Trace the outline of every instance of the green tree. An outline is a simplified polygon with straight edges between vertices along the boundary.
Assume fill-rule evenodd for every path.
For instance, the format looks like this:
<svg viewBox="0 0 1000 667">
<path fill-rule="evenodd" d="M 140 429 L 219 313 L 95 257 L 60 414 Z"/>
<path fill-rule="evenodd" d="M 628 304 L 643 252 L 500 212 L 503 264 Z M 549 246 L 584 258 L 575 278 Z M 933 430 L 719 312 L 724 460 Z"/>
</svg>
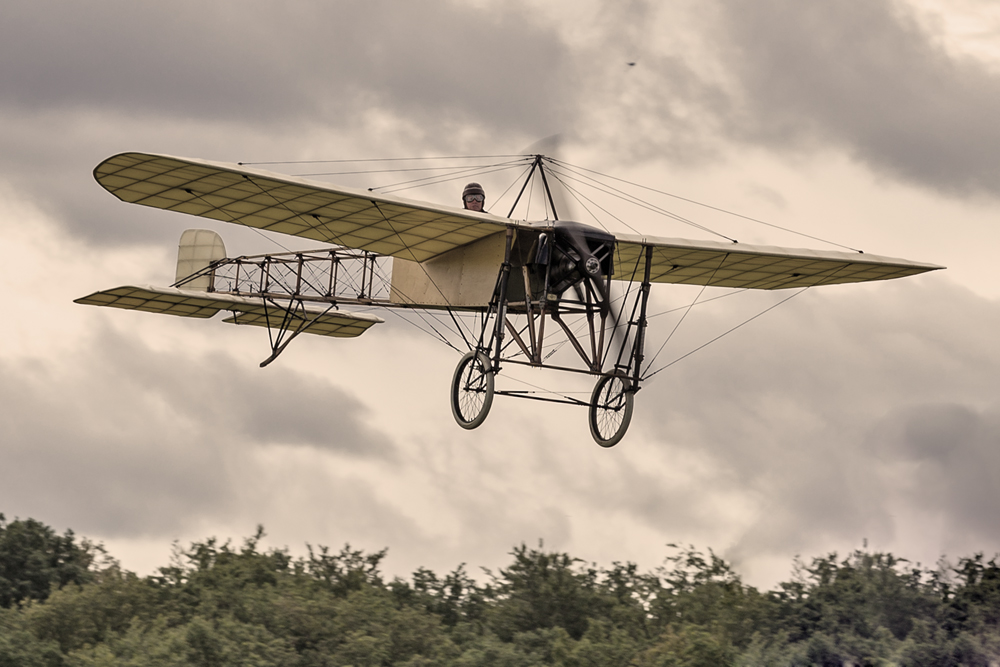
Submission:
<svg viewBox="0 0 1000 667">
<path fill-rule="evenodd" d="M 665 559 L 665 564 L 657 569 L 655 594 L 648 605 L 650 614 L 661 630 L 678 629 L 688 626 L 697 626 L 718 636 L 721 640 L 740 647 L 747 647 L 755 634 L 768 628 L 768 621 L 774 615 L 773 602 L 752 587 L 745 586 L 728 564 L 710 550 L 706 555 L 690 546 L 683 549 L 668 545 L 678 550 Z"/>
<path fill-rule="evenodd" d="M 911 631 L 915 619 L 932 617 L 939 603 L 923 582 L 923 573 L 918 569 L 903 567 L 906 561 L 889 554 L 856 551 L 841 561 L 836 553 L 813 559 L 809 566 L 799 565 L 799 581 L 783 586 L 778 598 L 782 605 L 780 614 L 783 624 L 794 640 L 806 639 L 819 632 L 833 638 L 850 635 L 868 639 L 873 639 L 880 628 L 886 628 L 897 639 L 904 639 Z"/>
<path fill-rule="evenodd" d="M 688 625 L 676 630 L 670 629 L 651 647 L 642 652 L 633 662 L 637 667 L 725 667 L 733 665 L 736 657 L 735 652 L 730 644 L 713 634 L 697 627 Z"/>
<path fill-rule="evenodd" d="M 550 553 L 528 548 L 523 544 L 513 550 L 514 563 L 491 577 L 491 583 L 484 591 L 491 603 L 489 626 L 503 641 L 512 641 L 517 633 L 539 629 L 562 627 L 575 639 L 579 639 L 587 630 L 589 618 L 603 616 L 607 606 L 598 587 L 598 572 L 593 569 L 584 569 L 577 566 L 581 561 L 562 553 Z"/>
<path fill-rule="evenodd" d="M 33 519 L 17 520 L 7 523 L 3 514 L 0 514 L 0 607 L 7 608 L 27 600 L 45 600 L 52 591 L 71 583 L 82 584 L 91 579 L 90 569 L 101 549 L 85 541 L 81 544 L 76 543 L 74 534 L 70 529 L 62 536 L 57 535 L 51 528 Z"/>
<path fill-rule="evenodd" d="M 484 618 L 485 600 L 483 591 L 466 572 L 464 563 L 441 579 L 430 569 L 420 568 L 412 574 L 412 585 L 400 579 L 394 580 L 389 586 L 400 605 L 416 605 L 438 616 L 445 625 L 453 628 L 460 623 L 473 624 L 480 626 Z"/>
<path fill-rule="evenodd" d="M 983 553 L 978 553 L 970 557 L 960 559 L 957 567 L 952 570 L 959 578 L 960 584 L 947 599 L 946 622 L 948 629 L 955 633 L 963 630 L 975 633 L 982 633 L 991 630 L 995 632 L 1000 630 L 1000 570 L 996 557 L 985 563 Z"/>
<path fill-rule="evenodd" d="M 211 538 L 175 550 L 171 563 L 149 577 L 138 577 L 106 559 L 99 565 L 87 541 L 77 544 L 71 532 L 60 538 L 38 521 L 0 521 L 4 564 L 19 564 L 4 590 L 29 592 L 0 610 L 0 667 L 131 667 L 223 664 L 290 667 L 478 665 L 585 667 L 617 664 L 641 667 L 882 665 L 987 667 L 1000 659 L 1000 567 L 977 554 L 933 571 L 916 569 L 890 554 L 855 552 L 843 559 L 831 554 L 800 564 L 791 580 L 764 594 L 744 584 L 727 563 L 709 550 L 677 549 L 651 574 L 630 563 L 614 563 L 610 569 L 587 565 L 568 554 L 516 546 L 509 564 L 480 585 L 461 566 L 443 576 L 421 567 L 407 580 L 384 581 L 379 568 L 386 550 L 368 554 L 345 545 L 340 551 L 310 547 L 306 557 L 294 558 L 284 549 L 261 550 L 262 528 L 238 546 Z"/>
</svg>

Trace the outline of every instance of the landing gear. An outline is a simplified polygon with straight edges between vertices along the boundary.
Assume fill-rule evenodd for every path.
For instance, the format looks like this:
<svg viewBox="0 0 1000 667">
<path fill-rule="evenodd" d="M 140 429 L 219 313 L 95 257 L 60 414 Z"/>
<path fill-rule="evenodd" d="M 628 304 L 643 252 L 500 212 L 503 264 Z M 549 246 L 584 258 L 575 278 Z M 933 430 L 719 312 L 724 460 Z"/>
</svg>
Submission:
<svg viewBox="0 0 1000 667">
<path fill-rule="evenodd" d="M 451 390 L 451 408 L 456 421 L 463 429 L 474 429 L 481 425 L 489 414 L 494 394 L 494 375 L 489 359 L 484 353 L 474 350 L 465 354 L 460 361 L 454 373 Z"/>
<path fill-rule="evenodd" d="M 595 441 L 601 446 L 607 448 L 614 446 L 623 438 L 629 426 L 633 411 L 634 393 L 630 379 L 620 373 L 610 373 L 602 376 L 595 387 L 589 408 L 589 424 L 591 433 Z"/>
<path fill-rule="evenodd" d="M 503 259 L 488 305 L 465 304 L 464 309 L 477 311 L 481 330 L 463 338 L 471 351 L 463 356 L 454 373 L 450 396 L 453 416 L 464 429 L 475 429 L 485 421 L 493 401 L 495 376 L 509 365 L 556 369 L 593 375 L 599 380 L 588 402 L 574 396 L 532 389 L 497 389 L 496 394 L 526 399 L 588 407 L 588 422 L 594 440 L 602 447 L 613 447 L 624 437 L 632 418 L 634 395 L 640 387 L 653 247 L 645 244 L 638 256 L 633 247 L 624 257 L 616 253 L 615 235 L 583 224 L 558 220 L 550 192 L 549 203 L 554 219 L 542 225 L 510 223 L 506 230 Z M 639 293 L 629 300 L 629 293 L 612 301 L 610 285 L 613 278 L 637 283 L 639 269 L 644 269 Z M 551 363 L 546 361 L 566 343 L 570 344 L 565 356 Z M 542 164 L 542 156 L 535 156 L 532 172 Z M 624 267 L 615 275 L 616 261 Z M 573 351 L 579 358 L 573 368 Z"/>
</svg>

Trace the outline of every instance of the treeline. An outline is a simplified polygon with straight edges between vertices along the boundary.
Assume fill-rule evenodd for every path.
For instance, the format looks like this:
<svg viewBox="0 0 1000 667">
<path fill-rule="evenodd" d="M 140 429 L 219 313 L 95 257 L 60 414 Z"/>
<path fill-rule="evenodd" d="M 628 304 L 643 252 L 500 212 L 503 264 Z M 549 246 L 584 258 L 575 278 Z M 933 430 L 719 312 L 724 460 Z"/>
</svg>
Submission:
<svg viewBox="0 0 1000 667">
<path fill-rule="evenodd" d="M 121 569 L 100 547 L 30 519 L 7 522 L 0 514 L 0 667 L 139 665 L 367 666 L 394 665 L 526 666 L 530 665 L 672 667 L 763 665 L 819 665 L 992 666 L 1000 662 L 1000 568 L 980 554 L 958 560 L 957 566 L 923 570 L 889 554 L 856 551 L 845 558 L 833 554 L 797 563 L 791 580 L 766 593 L 744 584 L 723 559 L 691 549 L 674 549 L 659 569 L 643 573 L 632 563 L 613 563 L 610 568 L 588 565 L 566 554 L 521 546 L 512 549 L 510 564 L 475 581 L 463 566 L 444 575 L 420 568 L 408 580 L 384 578 L 379 568 L 386 552 L 366 553 L 346 546 L 338 551 L 310 547 L 305 558 L 259 547 L 263 529 L 237 547 L 211 538 L 176 551 L 171 563 L 147 578 Z"/>
</svg>

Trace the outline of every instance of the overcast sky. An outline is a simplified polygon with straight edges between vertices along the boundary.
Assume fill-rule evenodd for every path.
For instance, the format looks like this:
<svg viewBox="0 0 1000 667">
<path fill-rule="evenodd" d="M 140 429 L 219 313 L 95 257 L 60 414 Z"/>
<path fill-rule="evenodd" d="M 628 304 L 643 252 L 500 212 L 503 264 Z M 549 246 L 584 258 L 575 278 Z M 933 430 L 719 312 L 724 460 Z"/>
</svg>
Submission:
<svg viewBox="0 0 1000 667">
<path fill-rule="evenodd" d="M 307 543 L 389 550 L 389 573 L 504 565 L 514 544 L 536 542 L 606 566 L 618 559 L 654 569 L 676 542 L 715 549 L 751 583 L 766 587 L 790 575 L 792 559 L 869 546 L 933 566 L 939 557 L 1000 552 L 1000 284 L 995 263 L 1000 221 L 1000 12 L 987 0 L 916 0 L 809 3 L 787 0 L 556 2 L 475 0 L 258 2 L 12 0 L 0 25 L 0 274 L 6 317 L 0 332 L 0 513 L 39 520 L 104 542 L 125 567 L 144 573 L 167 563 L 171 544 L 212 536 L 240 539 L 264 524 L 269 544 L 301 553 Z M 264 330 L 74 305 L 73 298 L 116 285 L 172 282 L 177 237 L 187 227 L 213 227 L 225 237 L 231 254 L 282 250 L 243 229 L 120 203 L 93 182 L 92 169 L 103 158 L 127 149 L 244 162 L 512 153 L 559 132 L 565 160 L 868 252 L 946 265 L 949 269 L 894 282 L 812 289 L 657 375 L 637 396 L 632 428 L 620 446 L 604 451 L 590 440 L 583 409 L 498 398 L 483 428 L 464 432 L 452 420 L 446 396 L 457 354 L 394 317 L 355 340 L 298 338 L 275 365 L 257 368 L 269 351 Z M 659 357 L 665 364 L 776 302 L 785 295 L 743 294 L 694 309 Z M 770 228 L 687 209 L 681 213 L 747 242 L 800 246 L 817 244 Z M 691 303 L 691 290 L 656 286 L 651 307 L 657 312 Z M 652 235 L 706 238 L 700 231 L 624 216 Z M 674 319 L 653 320 L 651 349 L 664 343 Z M 277 241 L 293 249 L 310 245 L 288 237 Z"/>
</svg>

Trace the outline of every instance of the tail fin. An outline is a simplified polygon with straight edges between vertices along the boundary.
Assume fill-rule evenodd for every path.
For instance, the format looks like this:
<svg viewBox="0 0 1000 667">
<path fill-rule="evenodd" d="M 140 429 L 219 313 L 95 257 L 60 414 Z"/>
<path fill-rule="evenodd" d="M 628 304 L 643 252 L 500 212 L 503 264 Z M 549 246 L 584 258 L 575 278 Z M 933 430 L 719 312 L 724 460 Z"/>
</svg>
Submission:
<svg viewBox="0 0 1000 667">
<path fill-rule="evenodd" d="M 226 249 L 220 236 L 212 230 L 198 229 L 188 229 L 183 232 L 179 242 L 175 284 L 205 268 L 213 262 L 226 257 Z M 208 291 L 210 277 L 205 275 L 179 285 L 179 289 L 197 291 Z"/>
</svg>

